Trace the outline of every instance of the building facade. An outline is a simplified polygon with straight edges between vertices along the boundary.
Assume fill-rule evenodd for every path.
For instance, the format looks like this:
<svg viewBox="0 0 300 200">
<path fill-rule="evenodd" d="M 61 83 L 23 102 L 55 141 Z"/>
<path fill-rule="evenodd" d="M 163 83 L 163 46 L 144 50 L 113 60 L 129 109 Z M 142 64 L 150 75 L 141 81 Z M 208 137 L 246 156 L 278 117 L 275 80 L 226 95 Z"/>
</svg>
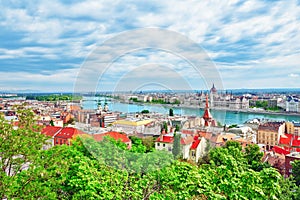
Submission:
<svg viewBox="0 0 300 200">
<path fill-rule="evenodd" d="M 266 145 L 266 149 L 268 150 L 279 144 L 279 140 L 281 135 L 284 135 L 285 131 L 285 123 L 283 122 L 269 122 L 259 125 L 257 135 L 257 143 L 260 144 L 264 144 Z"/>
</svg>

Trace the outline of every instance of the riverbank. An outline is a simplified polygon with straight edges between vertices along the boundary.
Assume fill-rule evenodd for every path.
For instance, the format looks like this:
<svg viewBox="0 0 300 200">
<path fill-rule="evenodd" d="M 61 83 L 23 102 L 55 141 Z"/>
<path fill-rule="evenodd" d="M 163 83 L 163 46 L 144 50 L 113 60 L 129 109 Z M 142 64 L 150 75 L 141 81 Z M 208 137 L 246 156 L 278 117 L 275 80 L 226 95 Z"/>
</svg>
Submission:
<svg viewBox="0 0 300 200">
<path fill-rule="evenodd" d="M 242 109 L 234 109 L 219 107 L 213 107 L 209 109 L 211 110 L 226 111 L 236 113 L 248 113 L 259 114 L 278 115 L 291 116 L 300 117 L 300 113 L 279 112 L 278 112 L 255 109 L 246 109 L 248 110 Z M 186 105 L 178 104 L 180 105 L 168 104 L 149 103 L 146 102 L 142 103 L 130 103 L 123 101 L 117 100 L 118 102 L 128 104 L 138 105 L 155 106 L 160 106 L 170 108 L 179 108 L 196 109 L 204 109 L 205 107 L 193 105 Z M 112 100 L 115 101 L 116 101 L 116 100 Z"/>
<path fill-rule="evenodd" d="M 133 113 L 140 112 L 143 110 L 148 110 L 151 112 L 161 113 L 167 115 L 169 114 L 169 108 L 173 108 L 174 114 L 178 115 L 191 116 L 197 116 L 202 117 L 204 110 L 204 108 L 199 106 L 183 105 L 158 104 L 148 103 L 130 103 L 118 100 L 112 99 L 106 99 L 106 103 L 107 103 L 111 111 L 116 111 L 126 113 Z M 300 115 L 295 115 L 291 113 L 276 113 L 257 111 L 244 110 L 230 109 L 218 108 L 214 108 L 210 111 L 215 119 L 223 124 L 242 124 L 248 120 L 257 118 L 260 119 L 267 119 L 279 121 L 300 121 Z M 105 100 L 104 98 L 100 98 L 90 97 L 92 98 L 87 98 L 82 101 L 82 105 L 83 109 L 90 109 L 94 110 L 97 109 L 97 103 L 99 100 L 103 103 Z"/>
</svg>

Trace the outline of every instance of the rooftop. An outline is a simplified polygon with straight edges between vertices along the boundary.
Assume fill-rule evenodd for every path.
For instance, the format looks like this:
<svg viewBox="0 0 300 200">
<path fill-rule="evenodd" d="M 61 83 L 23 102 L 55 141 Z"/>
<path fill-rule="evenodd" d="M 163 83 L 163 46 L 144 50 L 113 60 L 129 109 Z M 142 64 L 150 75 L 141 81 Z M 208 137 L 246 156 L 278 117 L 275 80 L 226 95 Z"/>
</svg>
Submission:
<svg viewBox="0 0 300 200">
<path fill-rule="evenodd" d="M 286 156 L 297 158 L 300 158 L 300 152 L 293 152 L 287 155 Z"/>
<path fill-rule="evenodd" d="M 135 126 L 139 126 L 148 124 L 154 121 L 151 119 L 142 120 L 130 119 L 126 119 L 124 120 L 118 120 L 112 123 L 115 124 L 113 125 L 118 124 L 124 125 Z"/>
<path fill-rule="evenodd" d="M 266 123 L 259 125 L 258 130 L 267 130 L 278 131 L 279 127 L 284 123 L 282 122 L 266 122 Z"/>
</svg>

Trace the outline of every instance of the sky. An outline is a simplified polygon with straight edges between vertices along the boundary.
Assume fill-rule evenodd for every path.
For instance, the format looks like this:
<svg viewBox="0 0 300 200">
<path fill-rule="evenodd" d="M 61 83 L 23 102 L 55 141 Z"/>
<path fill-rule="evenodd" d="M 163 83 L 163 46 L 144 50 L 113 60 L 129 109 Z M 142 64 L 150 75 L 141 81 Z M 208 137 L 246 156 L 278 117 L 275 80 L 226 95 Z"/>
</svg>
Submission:
<svg viewBox="0 0 300 200">
<path fill-rule="evenodd" d="M 185 89 L 189 88 L 199 90 L 211 87 L 212 83 L 216 82 L 216 87 L 227 89 L 252 88 L 300 88 L 300 1 L 296 0 L 271 1 L 249 0 L 220 0 L 210 1 L 206 0 L 180 1 L 145 1 L 141 0 L 115 1 L 88 0 L 84 1 L 72 0 L 56 0 L 46 1 L 30 0 L 26 1 L 18 0 L 0 0 L 0 91 L 29 91 L 52 92 L 69 92 L 74 90 L 79 81 L 85 69 L 89 68 L 90 73 L 86 73 L 85 82 L 89 81 L 99 90 L 141 90 L 146 88 L 177 89 Z M 188 55 L 196 60 L 208 61 L 211 68 L 200 66 L 200 72 L 192 66 L 193 62 L 185 56 L 189 47 L 185 46 L 185 41 L 181 36 L 201 47 Z M 115 56 L 104 70 L 99 64 L 104 58 L 104 52 Z M 149 28 L 175 33 L 170 37 L 152 33 Z M 122 52 L 117 49 L 118 45 L 128 45 L 130 51 Z M 150 48 L 137 48 L 145 39 Z M 206 71 L 216 74 L 216 81 L 207 76 Z M 115 46 L 106 46 L 113 41 L 121 43 Z M 154 48 L 150 43 L 154 41 L 158 44 Z M 134 30 L 147 30 L 138 33 Z M 81 88 L 90 88 L 83 84 Z"/>
</svg>

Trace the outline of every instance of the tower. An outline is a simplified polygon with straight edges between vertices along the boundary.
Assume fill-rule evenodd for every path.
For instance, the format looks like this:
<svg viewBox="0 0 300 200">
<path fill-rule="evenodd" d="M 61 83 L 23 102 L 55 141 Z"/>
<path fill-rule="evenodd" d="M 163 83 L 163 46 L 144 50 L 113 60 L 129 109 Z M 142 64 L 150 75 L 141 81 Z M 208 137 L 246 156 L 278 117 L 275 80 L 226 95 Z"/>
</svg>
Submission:
<svg viewBox="0 0 300 200">
<path fill-rule="evenodd" d="M 217 89 L 215 87 L 214 82 L 213 85 L 211 89 L 210 90 L 210 103 L 211 107 L 214 107 L 214 100 L 216 100 L 218 96 Z"/>
<path fill-rule="evenodd" d="M 213 120 L 212 116 L 209 110 L 209 108 L 208 95 L 206 95 L 206 104 L 203 116 L 203 118 L 205 122 L 204 126 L 207 127 L 211 126 L 211 124 Z"/>
</svg>

